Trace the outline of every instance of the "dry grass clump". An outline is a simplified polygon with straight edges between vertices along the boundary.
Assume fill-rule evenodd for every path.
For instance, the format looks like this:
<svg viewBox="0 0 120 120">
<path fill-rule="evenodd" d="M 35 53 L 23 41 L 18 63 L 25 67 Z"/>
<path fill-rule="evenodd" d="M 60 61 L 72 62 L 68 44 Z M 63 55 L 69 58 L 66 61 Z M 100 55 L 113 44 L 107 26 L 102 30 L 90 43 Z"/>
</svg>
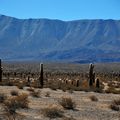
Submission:
<svg viewBox="0 0 120 120">
<path fill-rule="evenodd" d="M 45 97 L 50 97 L 50 92 L 46 92 L 45 95 Z"/>
<path fill-rule="evenodd" d="M 63 108 L 68 109 L 75 109 L 76 105 L 74 101 L 73 101 L 71 97 L 62 97 L 62 98 L 59 102 L 59 103 Z"/>
<path fill-rule="evenodd" d="M 10 110 L 13 109 L 11 110 L 15 109 L 24 108 L 28 108 L 28 103 L 29 103 L 28 99 L 28 95 L 24 93 L 23 94 L 10 98 L 5 101 L 4 104 L 7 108 L 8 109 Z"/>
<path fill-rule="evenodd" d="M 73 89 L 71 89 L 67 91 L 72 94 L 73 93 L 74 93 Z"/>
<path fill-rule="evenodd" d="M 31 94 L 32 96 L 37 98 L 40 97 L 40 92 L 42 91 L 32 91 Z"/>
<path fill-rule="evenodd" d="M 59 108 L 57 107 L 59 106 L 53 106 L 55 105 L 51 106 L 50 104 L 50 106 L 43 109 L 42 110 L 42 114 L 46 117 L 50 118 L 50 119 L 54 118 L 58 118 L 63 117 L 63 111 Z"/>
<path fill-rule="evenodd" d="M 115 100 L 112 102 L 117 105 L 120 105 L 120 98 Z"/>
<path fill-rule="evenodd" d="M 84 80 L 82 83 L 82 87 L 83 89 L 88 88 L 89 88 L 89 84 L 87 80 Z"/>
<path fill-rule="evenodd" d="M 112 110 L 119 111 L 120 110 L 119 106 L 118 106 L 115 104 L 111 104 L 110 107 Z"/>
<path fill-rule="evenodd" d="M 96 96 L 92 95 L 89 97 L 91 100 L 92 101 L 98 101 L 98 98 Z"/>
<path fill-rule="evenodd" d="M 120 90 L 115 89 L 117 88 L 110 87 L 104 92 L 108 93 L 119 94 L 120 94 Z"/>
<path fill-rule="evenodd" d="M 18 105 L 16 101 L 14 100 L 16 99 L 11 99 L 13 98 L 7 100 L 3 103 L 4 111 L 3 116 L 9 120 L 21 120 L 24 116 L 17 113 L 16 111 L 18 108 L 18 106 L 16 105 Z"/>
<path fill-rule="evenodd" d="M 4 101 L 2 105 L 3 105 L 4 111 L 3 115 L 9 120 L 16 120 L 14 119 L 20 120 L 18 118 L 22 119 L 20 118 L 24 116 L 18 114 L 16 111 L 17 109 L 24 108 L 28 108 L 28 95 L 26 94 L 22 94 L 17 96 L 11 97 L 9 98 Z"/>
<path fill-rule="evenodd" d="M 18 104 L 16 100 L 12 98 L 9 98 L 11 99 L 7 99 L 3 104 L 4 104 L 4 109 L 6 114 L 9 114 L 14 116 L 15 114 L 16 116 L 16 111 L 18 108 Z"/>
<path fill-rule="evenodd" d="M 34 88 L 30 88 L 32 87 L 26 89 L 29 90 L 27 91 L 34 92 Z"/>
<path fill-rule="evenodd" d="M 23 89 L 24 85 L 20 83 L 21 84 L 19 84 L 16 86 L 20 89 Z"/>
<path fill-rule="evenodd" d="M 0 93 L 0 103 L 3 103 L 6 99 L 7 97 L 4 95 L 6 94 Z"/>
<path fill-rule="evenodd" d="M 113 101 L 112 100 L 112 104 L 110 106 L 111 109 L 117 111 L 119 111 L 120 109 L 120 99 L 118 99 Z"/>
<path fill-rule="evenodd" d="M 18 92 L 19 91 L 13 90 L 10 92 L 12 96 L 18 96 Z"/>
<path fill-rule="evenodd" d="M 28 99 L 28 95 L 24 93 L 22 93 L 22 94 L 18 96 L 15 98 L 18 104 L 18 107 L 23 108 L 28 108 L 28 103 L 29 103 Z"/>
<path fill-rule="evenodd" d="M 0 85 L 5 86 L 13 86 L 13 84 L 10 80 L 6 79 L 8 80 L 2 80 L 4 81 L 0 82 Z"/>
</svg>

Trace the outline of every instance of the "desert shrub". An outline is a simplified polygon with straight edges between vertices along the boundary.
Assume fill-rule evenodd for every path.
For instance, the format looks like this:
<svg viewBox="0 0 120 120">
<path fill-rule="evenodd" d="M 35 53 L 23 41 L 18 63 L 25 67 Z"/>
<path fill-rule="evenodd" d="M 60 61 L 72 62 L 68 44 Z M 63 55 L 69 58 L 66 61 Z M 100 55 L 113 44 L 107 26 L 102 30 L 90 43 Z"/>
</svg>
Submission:
<svg viewBox="0 0 120 120">
<path fill-rule="evenodd" d="M 55 92 L 58 88 L 59 87 L 52 85 L 54 86 L 50 86 L 48 87 L 52 90 L 55 90 Z"/>
<path fill-rule="evenodd" d="M 62 90 L 63 92 L 67 92 L 65 91 L 68 89 L 64 88 Z"/>
<path fill-rule="evenodd" d="M 20 83 L 16 86 L 20 89 L 23 89 L 24 85 Z"/>
<path fill-rule="evenodd" d="M 120 98 L 115 100 L 112 102 L 117 105 L 120 105 Z"/>
<path fill-rule="evenodd" d="M 89 88 L 89 85 L 87 80 L 84 80 L 82 83 L 82 88 Z"/>
<path fill-rule="evenodd" d="M 117 100 L 113 100 L 111 105 L 110 106 L 111 109 L 117 111 L 119 111 L 120 109 L 120 99 L 115 99 Z"/>
<path fill-rule="evenodd" d="M 75 109 L 76 105 L 74 101 L 73 101 L 71 97 L 63 97 L 59 102 L 59 103 L 63 108 L 68 109 Z"/>
<path fill-rule="evenodd" d="M 24 108 L 28 108 L 28 103 L 29 103 L 28 99 L 28 95 L 26 94 L 22 94 L 8 99 L 7 99 L 4 103 L 5 108 L 9 110 L 9 112 L 14 112 L 17 110 L 15 109 Z"/>
<path fill-rule="evenodd" d="M 94 88 L 94 90 L 92 91 L 99 93 L 103 93 L 103 89 L 102 86 L 99 88 Z"/>
<path fill-rule="evenodd" d="M 49 80 L 51 81 L 47 82 L 46 87 L 51 89 L 54 90 L 61 89 L 62 85 L 59 81 L 54 82 L 54 80 Z"/>
<path fill-rule="evenodd" d="M 119 106 L 118 106 L 115 104 L 111 104 L 110 107 L 112 110 L 119 111 L 120 110 Z"/>
<path fill-rule="evenodd" d="M 50 97 L 50 92 L 46 92 L 45 95 L 45 97 Z"/>
<path fill-rule="evenodd" d="M 38 97 L 36 98 L 40 97 L 40 91 L 35 91 L 31 92 L 31 95 L 34 97 Z"/>
<path fill-rule="evenodd" d="M 0 103 L 2 103 L 6 100 L 6 96 L 2 93 L 0 93 Z"/>
<path fill-rule="evenodd" d="M 63 117 L 63 111 L 56 106 L 49 106 L 49 107 L 42 109 L 42 114 L 46 117 L 48 117 L 52 119 L 52 118 L 56 118 Z"/>
<path fill-rule="evenodd" d="M 18 107 L 17 103 L 15 99 L 11 98 L 12 99 L 7 99 L 4 103 L 4 108 L 5 112 L 11 114 L 9 115 L 14 115 L 15 114 Z"/>
<path fill-rule="evenodd" d="M 10 92 L 12 96 L 18 96 L 18 92 L 19 91 L 13 90 Z"/>
<path fill-rule="evenodd" d="M 26 89 L 29 90 L 27 91 L 34 92 L 34 88 L 30 88 L 32 87 Z"/>
<path fill-rule="evenodd" d="M 4 81 L 0 82 L 0 85 L 5 86 L 13 86 L 13 83 L 11 81 L 7 80 L 2 80 Z"/>
<path fill-rule="evenodd" d="M 115 88 L 111 87 L 110 87 L 104 92 L 108 93 L 119 94 L 120 94 L 120 90 L 116 90 Z"/>
<path fill-rule="evenodd" d="M 93 95 L 89 97 L 91 100 L 92 101 L 98 101 L 98 98 L 95 96 Z"/>
<path fill-rule="evenodd" d="M 28 99 L 28 95 L 24 93 L 22 93 L 22 94 L 16 97 L 16 101 L 18 102 L 18 106 L 21 108 L 28 108 L 28 103 L 29 103 Z"/>
<path fill-rule="evenodd" d="M 73 89 L 71 89 L 69 90 L 67 91 L 72 94 L 73 93 Z"/>
<path fill-rule="evenodd" d="M 16 112 L 17 109 L 19 108 L 18 105 L 17 101 L 13 98 L 10 98 L 6 100 L 3 104 L 4 111 L 3 116 L 9 120 L 21 120 L 24 116 L 21 115 Z"/>
</svg>

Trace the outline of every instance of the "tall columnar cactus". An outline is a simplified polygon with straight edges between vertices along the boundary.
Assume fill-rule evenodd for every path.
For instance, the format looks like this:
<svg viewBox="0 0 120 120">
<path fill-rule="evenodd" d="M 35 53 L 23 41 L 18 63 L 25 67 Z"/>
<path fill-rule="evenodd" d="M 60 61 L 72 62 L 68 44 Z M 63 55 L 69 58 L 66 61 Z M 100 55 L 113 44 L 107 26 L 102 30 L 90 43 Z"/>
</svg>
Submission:
<svg viewBox="0 0 120 120">
<path fill-rule="evenodd" d="M 43 64 L 41 62 L 40 67 L 40 78 L 39 79 L 41 87 L 43 87 L 44 84 L 43 79 Z"/>
<path fill-rule="evenodd" d="M 1 58 L 0 60 L 0 83 L 2 80 L 2 69 L 1 62 Z"/>
<path fill-rule="evenodd" d="M 29 87 L 30 85 L 30 77 L 29 75 L 27 79 L 28 85 Z"/>
<path fill-rule="evenodd" d="M 93 84 L 95 77 L 94 79 L 95 75 L 93 72 L 94 66 L 93 64 L 90 64 L 89 71 L 89 86 L 93 86 Z"/>
<path fill-rule="evenodd" d="M 79 87 L 79 80 L 77 80 L 76 83 L 76 87 Z"/>
<path fill-rule="evenodd" d="M 95 72 L 93 72 L 93 83 L 95 83 Z"/>
<path fill-rule="evenodd" d="M 100 82 L 98 78 L 96 80 L 96 88 L 100 88 Z"/>
</svg>

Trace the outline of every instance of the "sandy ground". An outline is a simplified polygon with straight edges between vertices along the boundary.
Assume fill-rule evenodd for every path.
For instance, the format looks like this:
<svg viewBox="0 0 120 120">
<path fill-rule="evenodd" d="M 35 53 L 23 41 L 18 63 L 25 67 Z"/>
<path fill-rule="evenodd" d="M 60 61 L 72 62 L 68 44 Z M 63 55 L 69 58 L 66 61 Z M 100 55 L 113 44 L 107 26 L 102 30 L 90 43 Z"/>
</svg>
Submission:
<svg viewBox="0 0 120 120">
<path fill-rule="evenodd" d="M 64 111 L 63 115 L 67 117 L 71 117 L 71 116 L 76 120 L 120 120 L 120 111 L 114 111 L 109 108 L 110 103 L 111 105 L 112 100 L 120 98 L 120 95 L 112 94 L 97 93 L 91 92 L 73 91 L 73 93 L 69 93 L 68 91 L 64 92 L 61 90 L 52 90 L 48 88 L 43 88 L 45 89 L 35 89 L 41 91 L 40 97 L 39 98 L 31 97 L 33 96 L 29 95 L 29 108 L 27 109 L 21 109 L 17 111 L 20 115 L 21 114 L 25 116 L 25 118 L 21 120 L 51 120 L 48 118 L 43 116 L 43 115 L 40 111 L 44 108 L 51 105 L 57 105 Z M 64 97 L 66 96 L 71 97 L 76 104 L 76 109 L 74 110 L 66 110 L 61 107 L 58 102 L 64 95 Z M 26 90 L 28 88 L 23 88 L 25 89 L 21 90 L 14 86 L 0 86 L 0 93 L 4 93 L 8 96 L 10 95 L 10 91 L 13 90 L 18 90 L 20 94 L 24 92 L 29 94 L 30 92 Z M 89 96 L 94 95 L 98 98 L 98 101 L 95 102 L 90 100 Z M 45 95 L 48 91 L 50 93 L 50 97 L 46 97 Z M 52 120 L 64 120 L 64 116 L 63 118 L 56 118 Z"/>
</svg>

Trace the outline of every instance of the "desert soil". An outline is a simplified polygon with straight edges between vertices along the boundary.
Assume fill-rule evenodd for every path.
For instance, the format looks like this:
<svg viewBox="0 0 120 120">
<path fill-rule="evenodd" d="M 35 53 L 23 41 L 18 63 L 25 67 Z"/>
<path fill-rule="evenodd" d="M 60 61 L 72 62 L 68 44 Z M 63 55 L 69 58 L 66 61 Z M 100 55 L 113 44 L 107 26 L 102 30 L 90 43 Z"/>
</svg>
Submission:
<svg viewBox="0 0 120 120">
<path fill-rule="evenodd" d="M 92 92 L 74 91 L 72 92 L 74 93 L 67 92 L 69 91 L 64 92 L 61 90 L 52 90 L 48 88 L 39 89 L 35 89 L 41 91 L 40 93 L 40 97 L 38 98 L 36 98 L 30 95 L 30 93 L 27 89 L 27 87 L 26 86 L 23 90 L 19 89 L 15 86 L 0 86 L 0 93 L 4 93 L 5 95 L 10 96 L 10 92 L 13 90 L 16 90 L 20 92 L 18 93 L 25 93 L 29 94 L 29 108 L 27 109 L 21 109 L 17 111 L 20 114 L 26 117 L 22 118 L 22 120 L 50 120 L 50 118 L 44 117 L 42 113 L 41 112 L 42 109 L 49 106 L 49 107 L 55 105 L 57 106 L 65 112 L 63 113 L 65 117 L 52 119 L 55 120 L 64 120 L 66 116 L 67 117 L 72 117 L 76 120 L 120 120 L 120 111 L 115 111 L 110 109 L 109 107 L 112 101 L 112 100 L 120 98 L 120 95 L 114 94 L 98 93 Z M 71 97 L 74 102 L 76 103 L 76 107 L 75 110 L 66 110 L 61 107 L 58 101 L 61 100 L 62 96 Z M 98 98 L 98 101 L 91 101 L 89 97 L 91 96 L 92 94 Z M 47 97 L 45 96 L 48 91 L 50 95 L 50 97 Z M 0 108 L 1 111 L 0 111 L 2 114 L 2 105 Z"/>
</svg>

